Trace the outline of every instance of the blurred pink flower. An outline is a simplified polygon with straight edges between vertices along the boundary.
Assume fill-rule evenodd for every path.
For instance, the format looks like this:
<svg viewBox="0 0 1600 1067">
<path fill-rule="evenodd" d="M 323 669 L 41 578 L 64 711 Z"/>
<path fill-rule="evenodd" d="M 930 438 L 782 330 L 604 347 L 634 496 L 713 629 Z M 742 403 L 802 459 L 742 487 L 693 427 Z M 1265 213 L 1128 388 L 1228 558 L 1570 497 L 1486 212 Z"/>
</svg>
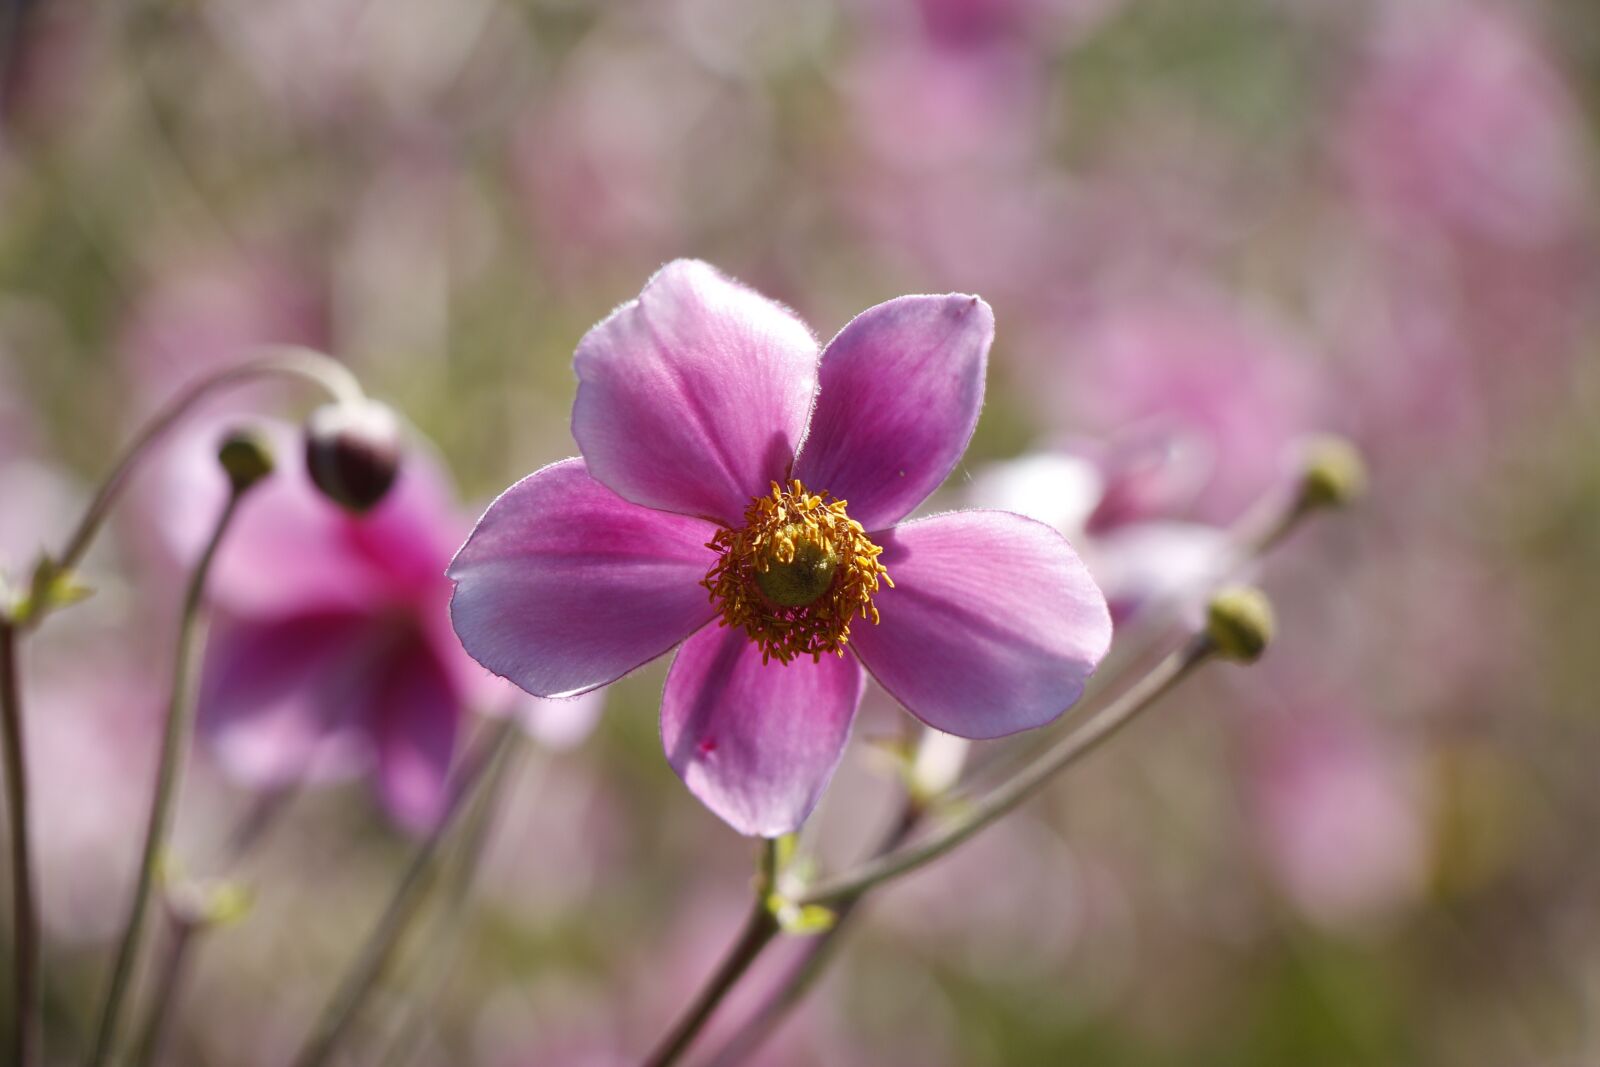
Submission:
<svg viewBox="0 0 1600 1067">
<path fill-rule="evenodd" d="M 1115 511 L 1115 522 L 1153 515 L 1229 523 L 1284 478 L 1287 449 L 1295 439 L 1319 427 L 1311 358 L 1281 329 L 1217 296 L 1191 292 L 1143 300 L 1123 299 L 1101 312 L 1068 347 L 1067 387 L 1076 431 L 1093 433 L 1111 444 L 1106 463 L 1121 472 L 1102 506 Z"/>
<path fill-rule="evenodd" d="M 1283 890 L 1311 920 L 1330 926 L 1347 927 L 1380 919 L 1417 898 L 1423 887 L 1429 856 L 1420 780 L 1403 752 L 1375 727 L 1351 715 L 1319 711 L 1297 711 L 1266 724 L 1254 739 L 1253 801 L 1264 857 Z"/>
<path fill-rule="evenodd" d="M 1539 245 L 1564 238 L 1588 213 L 1591 202 L 1581 111 L 1544 45 L 1516 7 L 1507 3 L 1471 2 L 1442 5 L 1391 5 L 1372 60 L 1347 106 L 1336 151 L 1356 194 L 1403 226 L 1423 223 L 1508 245 Z"/>
<path fill-rule="evenodd" d="M 1207 596 L 1239 567 L 1239 553 L 1227 530 L 1213 525 L 1154 517 L 1145 509 L 1131 515 L 1112 507 L 1119 499 L 1117 466 L 1090 459 L 1091 449 L 1063 450 L 1037 452 L 991 465 L 976 472 L 966 494 L 972 505 L 1016 512 L 1054 527 L 1076 546 L 1095 581 L 1105 595 L 1114 621 L 1120 626 L 1148 607 L 1159 606 L 1187 617 L 1198 614 Z"/>
<path fill-rule="evenodd" d="M 410 449 L 393 489 L 370 513 L 357 518 L 319 494 L 305 472 L 296 433 L 276 426 L 278 469 L 246 498 L 215 562 L 208 590 L 218 618 L 212 629 L 202 674 L 199 711 L 201 734 L 230 778 L 254 788 L 268 789 L 351 776 L 373 768 L 380 801 L 397 823 L 415 831 L 433 823 L 446 799 L 445 783 L 464 714 L 471 706 L 495 712 L 511 692 L 465 656 L 449 627 L 447 607 L 451 586 L 443 571 L 468 527 L 443 467 L 420 444 Z M 191 559 L 213 516 L 222 487 L 207 434 L 196 434 L 174 459 L 168 502 L 170 531 L 182 554 Z M 559 707 L 527 712 L 536 731 L 569 743 L 593 721 L 593 707 L 565 701 Z"/>
<path fill-rule="evenodd" d="M 603 686 L 687 639 L 671 667 L 663 696 L 661 730 L 669 761 L 695 795 L 742 833 L 774 836 L 797 828 L 812 809 L 841 757 L 862 693 L 864 664 L 897 699 L 931 726 L 966 737 L 993 737 L 1048 723 L 1076 699 L 1110 639 L 1104 600 L 1064 538 L 1040 524 L 1003 512 L 959 512 L 895 526 L 946 478 L 963 453 L 978 416 L 993 322 L 988 306 L 971 295 L 901 297 L 860 314 L 819 354 L 813 334 L 791 312 L 698 262 L 676 261 L 578 344 L 573 430 L 584 456 L 545 467 L 506 491 L 487 511 L 449 569 L 457 587 L 451 613 L 464 646 L 483 664 L 538 696 L 577 693 Z"/>
</svg>

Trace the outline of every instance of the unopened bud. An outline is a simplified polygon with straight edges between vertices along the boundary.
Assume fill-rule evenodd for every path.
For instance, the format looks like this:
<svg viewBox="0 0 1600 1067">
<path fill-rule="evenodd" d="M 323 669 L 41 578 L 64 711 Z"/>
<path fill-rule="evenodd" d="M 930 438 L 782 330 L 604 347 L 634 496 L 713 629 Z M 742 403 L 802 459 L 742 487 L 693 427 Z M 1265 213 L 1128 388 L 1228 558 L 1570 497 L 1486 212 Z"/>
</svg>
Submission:
<svg viewBox="0 0 1600 1067">
<path fill-rule="evenodd" d="M 307 469 L 314 484 L 330 499 L 353 512 L 364 513 L 381 501 L 394 483 L 399 469 L 402 449 L 399 422 L 391 408 L 372 400 L 330 404 L 313 411 L 305 426 L 305 450 Z"/>
<path fill-rule="evenodd" d="M 1306 449 L 1301 487 L 1301 500 L 1307 507 L 1341 507 L 1364 495 L 1367 483 L 1367 470 L 1361 454 L 1351 442 L 1341 437 L 1324 437 L 1313 440 Z"/>
<path fill-rule="evenodd" d="M 1222 590 L 1215 594 L 1208 605 L 1206 629 L 1206 636 L 1217 653 L 1224 658 L 1244 663 L 1253 662 L 1260 657 L 1273 638 L 1275 626 L 1274 615 L 1269 601 L 1261 591 L 1252 587 L 1240 586 Z"/>
<path fill-rule="evenodd" d="M 228 477 L 235 493 L 244 493 L 272 473 L 275 463 L 270 443 L 264 435 L 252 428 L 240 427 L 231 431 L 223 438 L 218 450 L 218 460 Z"/>
</svg>

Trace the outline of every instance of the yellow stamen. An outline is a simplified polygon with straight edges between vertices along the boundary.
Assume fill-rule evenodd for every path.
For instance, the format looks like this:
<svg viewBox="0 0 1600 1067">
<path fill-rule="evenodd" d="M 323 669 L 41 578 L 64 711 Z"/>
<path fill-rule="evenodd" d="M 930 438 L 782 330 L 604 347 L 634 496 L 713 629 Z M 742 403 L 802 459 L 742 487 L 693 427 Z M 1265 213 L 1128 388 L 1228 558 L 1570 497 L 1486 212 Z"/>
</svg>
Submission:
<svg viewBox="0 0 1600 1067">
<path fill-rule="evenodd" d="M 761 649 L 764 663 L 774 658 L 785 664 L 801 654 L 818 661 L 823 653 L 843 654 L 854 618 L 880 621 L 873 599 L 881 584 L 894 586 L 878 557 L 883 549 L 871 541 L 861 525 L 847 516 L 845 501 L 830 501 L 828 493 L 810 494 L 798 480 L 785 489 L 772 482 L 770 494 L 755 498 L 745 512 L 744 527 L 720 529 L 707 546 L 720 555 L 702 583 L 721 610 L 721 625 L 742 627 Z"/>
</svg>

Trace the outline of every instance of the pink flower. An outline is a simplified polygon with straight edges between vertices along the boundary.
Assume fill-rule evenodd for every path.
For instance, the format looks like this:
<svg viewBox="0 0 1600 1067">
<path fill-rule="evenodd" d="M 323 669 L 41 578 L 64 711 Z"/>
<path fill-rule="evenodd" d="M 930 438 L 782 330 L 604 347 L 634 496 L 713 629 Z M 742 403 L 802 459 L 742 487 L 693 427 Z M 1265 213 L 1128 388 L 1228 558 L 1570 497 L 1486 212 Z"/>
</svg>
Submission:
<svg viewBox="0 0 1600 1067">
<path fill-rule="evenodd" d="M 577 348 L 573 432 L 584 455 L 544 468 L 511 487 L 489 508 L 451 566 L 455 631 L 476 660 L 538 696 L 581 693 L 606 684 L 683 642 L 667 677 L 660 714 L 667 759 L 696 796 L 742 833 L 774 836 L 797 828 L 812 809 L 841 757 L 868 671 L 919 719 L 945 732 L 981 739 L 1049 723 L 1074 701 L 1110 642 L 1105 601 L 1065 539 L 1040 523 L 1002 512 L 965 511 L 900 524 L 953 470 L 978 419 L 993 322 L 989 306 L 973 296 L 906 296 L 859 314 L 823 351 L 797 316 L 701 263 L 679 260 L 660 270 L 640 295 L 590 331 Z"/>
<path fill-rule="evenodd" d="M 306 472 L 295 433 L 275 426 L 279 469 L 245 499 L 214 566 L 208 589 L 219 618 L 211 631 L 201 681 L 199 717 L 202 736 L 230 777 L 254 788 L 281 788 L 302 782 L 341 779 L 373 769 L 380 801 L 396 823 L 413 830 L 428 827 L 443 809 L 446 778 L 467 708 L 503 703 L 502 686 L 463 654 L 448 626 L 447 603 L 452 588 L 443 571 L 467 526 L 443 468 L 421 448 L 411 448 L 390 493 L 367 515 L 355 517 L 315 491 Z M 177 540 L 195 545 L 216 508 L 195 503 L 197 483 L 220 492 L 220 477 L 207 449 L 186 449 L 175 481 L 190 494 L 181 511 L 203 527 L 179 531 Z M 577 702 L 562 702 L 560 709 L 530 711 L 523 720 L 541 730 L 572 735 L 593 712 Z M 552 719 L 570 711 L 574 723 L 565 732 Z"/>
</svg>

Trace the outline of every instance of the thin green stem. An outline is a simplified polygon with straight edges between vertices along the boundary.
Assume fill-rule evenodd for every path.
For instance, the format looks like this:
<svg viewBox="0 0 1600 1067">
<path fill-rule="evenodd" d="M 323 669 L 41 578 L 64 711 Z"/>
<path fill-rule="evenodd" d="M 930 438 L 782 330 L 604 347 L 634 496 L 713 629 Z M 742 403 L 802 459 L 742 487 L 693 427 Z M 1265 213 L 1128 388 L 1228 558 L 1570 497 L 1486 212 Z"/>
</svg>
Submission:
<svg viewBox="0 0 1600 1067">
<path fill-rule="evenodd" d="M 518 746 L 505 758 L 495 763 L 461 829 L 444 894 L 443 912 L 414 958 L 434 961 L 422 989 L 413 994 L 382 1046 L 383 1050 L 375 1062 L 396 1067 L 410 1062 L 424 1045 L 417 1040 L 430 1008 L 442 995 L 459 964 L 462 948 L 462 932 L 495 819 L 500 793 L 512 776 L 512 768 L 525 746 Z"/>
<path fill-rule="evenodd" d="M 644 1062 L 644 1067 L 671 1067 L 689 1046 L 726 996 L 778 932 L 779 927 L 770 907 L 769 898 L 775 882 L 776 864 L 776 840 L 763 840 L 758 872 L 754 882 L 754 897 L 751 908 L 736 938 L 717 968 L 686 1009 Z"/>
<path fill-rule="evenodd" d="M 862 899 L 862 894 L 839 901 L 834 907 L 835 917 L 833 925 L 807 942 L 799 959 L 793 962 L 782 979 L 708 1062 L 708 1067 L 733 1067 L 752 1056 L 813 987 L 834 957 Z M 871 854 L 875 858 L 888 854 L 903 843 L 922 821 L 926 808 L 913 796 L 907 795 L 895 820 Z"/>
<path fill-rule="evenodd" d="M 194 662 L 205 585 L 216 553 L 237 511 L 242 494 L 232 490 L 188 583 L 180 617 L 170 696 L 155 782 L 132 905 L 124 930 L 89 1064 L 96 1067 L 106 1064 L 114 1051 L 122 1014 L 143 942 L 144 920 L 172 820 L 172 812 L 192 729 L 194 702 Z"/>
<path fill-rule="evenodd" d="M 17 628 L 9 621 L 0 621 L 0 738 L 3 742 L 13 886 L 13 1061 L 20 1067 L 31 1067 L 38 1055 L 41 1037 L 41 1002 L 39 978 L 40 938 L 29 828 L 28 790 L 19 673 Z"/>
<path fill-rule="evenodd" d="M 468 754 L 458 772 L 455 787 L 444 814 L 417 849 L 378 922 L 341 981 L 294 1062 L 297 1067 L 317 1067 L 328 1062 L 387 967 L 427 894 L 440 846 L 492 766 L 504 758 L 520 726 L 510 714 L 491 727 Z"/>
<path fill-rule="evenodd" d="M 143 456 L 203 399 L 223 389 L 261 378 L 286 377 L 306 381 L 323 388 L 332 398 L 342 402 L 360 400 L 364 395 L 356 378 L 341 364 L 320 352 L 293 346 L 270 347 L 257 357 L 196 381 L 176 396 L 141 429 L 94 494 L 81 519 L 54 561 L 59 570 L 71 571 L 82 559 Z"/>
<path fill-rule="evenodd" d="M 144 1067 L 160 1062 L 189 968 L 189 958 L 210 925 L 169 906 L 167 910 L 166 936 L 154 983 L 154 998 L 148 1009 L 136 1046 L 136 1063 Z M 224 844 L 217 868 L 219 875 L 225 876 L 262 838 L 283 810 L 292 791 L 285 788 L 264 792 L 257 797 Z"/>
<path fill-rule="evenodd" d="M 1027 800 L 1059 772 L 1082 758 L 1148 707 L 1209 658 L 1215 652 L 1208 640 L 1200 636 L 1168 657 L 1113 702 L 1021 769 L 1017 774 L 963 810 L 957 819 L 929 838 L 869 862 L 852 872 L 823 882 L 798 895 L 793 902 L 799 906 L 838 904 L 939 858 Z"/>
</svg>

